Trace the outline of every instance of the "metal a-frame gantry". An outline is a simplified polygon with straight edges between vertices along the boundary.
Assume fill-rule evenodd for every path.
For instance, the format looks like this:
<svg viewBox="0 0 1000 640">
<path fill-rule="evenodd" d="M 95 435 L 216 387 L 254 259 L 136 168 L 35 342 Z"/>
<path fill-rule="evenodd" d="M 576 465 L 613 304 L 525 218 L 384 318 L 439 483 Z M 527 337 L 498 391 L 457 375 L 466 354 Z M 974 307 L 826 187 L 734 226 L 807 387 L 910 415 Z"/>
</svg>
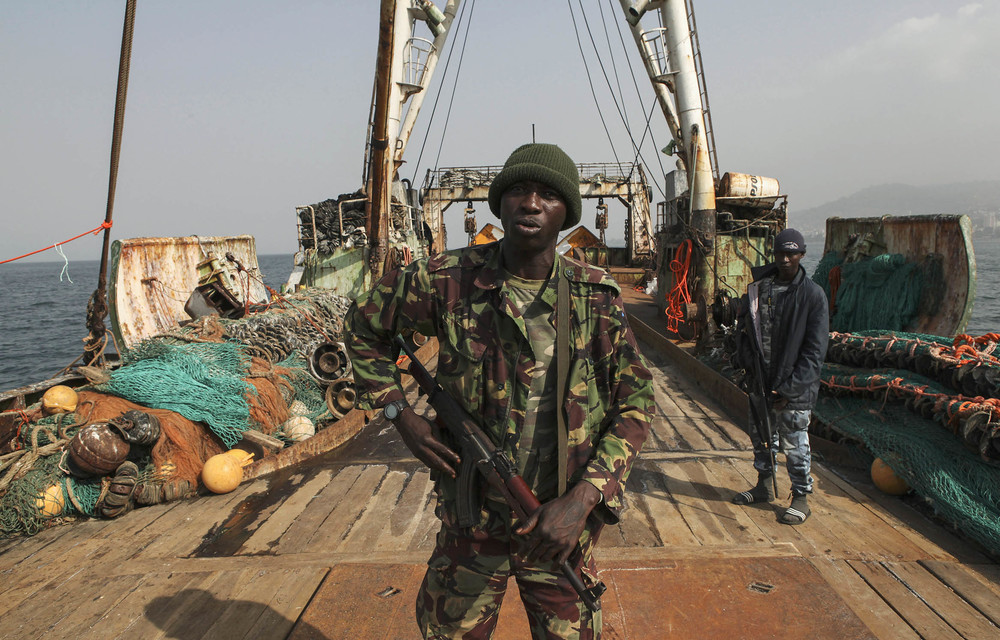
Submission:
<svg viewBox="0 0 1000 640">
<path fill-rule="evenodd" d="M 581 176 L 580 193 L 583 199 L 615 198 L 626 206 L 625 237 L 630 263 L 634 265 L 646 265 L 652 259 L 654 230 L 650 210 L 651 190 L 641 165 L 629 165 L 614 163 L 577 164 Z M 490 185 L 503 166 L 475 166 L 445 168 L 427 171 L 422 192 L 422 205 L 424 218 L 436 239 L 433 248 L 434 253 L 445 250 L 444 213 L 453 203 L 486 202 Z"/>
</svg>

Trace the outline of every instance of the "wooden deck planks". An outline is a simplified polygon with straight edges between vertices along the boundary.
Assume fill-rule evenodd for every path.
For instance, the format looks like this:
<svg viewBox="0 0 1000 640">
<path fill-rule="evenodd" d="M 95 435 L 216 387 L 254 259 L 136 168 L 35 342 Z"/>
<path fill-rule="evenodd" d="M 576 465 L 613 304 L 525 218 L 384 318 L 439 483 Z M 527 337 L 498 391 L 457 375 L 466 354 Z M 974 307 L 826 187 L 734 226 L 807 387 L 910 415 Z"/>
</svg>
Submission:
<svg viewBox="0 0 1000 640">
<path fill-rule="evenodd" d="M 109 581 L 107 577 L 97 575 L 80 567 L 77 571 L 52 582 L 44 589 L 23 600 L 0 619 L 0 628 L 5 636 L 26 638 L 43 637 L 48 633 L 49 628 L 58 626 L 60 622 L 73 614 L 83 603 L 96 597 L 105 589 Z"/>
<path fill-rule="evenodd" d="M 962 637 L 939 616 L 929 604 L 924 602 L 881 563 L 851 560 L 847 563 L 871 586 L 921 637 L 939 640 L 957 640 Z"/>
<path fill-rule="evenodd" d="M 333 475 L 333 469 L 322 469 L 311 478 L 303 482 L 302 486 L 284 501 L 277 509 L 240 548 L 240 554 L 257 554 L 270 552 L 277 546 L 284 532 L 290 528 L 299 516 L 303 513 L 310 503 L 329 483 Z"/>
<path fill-rule="evenodd" d="M 312 536 L 304 549 L 310 551 L 330 550 L 339 547 L 355 522 L 361 515 L 388 471 L 388 465 L 370 465 L 365 466 L 358 478 Z"/>
<path fill-rule="evenodd" d="M 410 550 L 414 544 L 414 538 L 425 519 L 428 509 L 433 513 L 433 497 L 429 495 L 433 486 L 428 470 L 420 470 L 410 476 L 396 504 L 388 514 L 388 524 L 378 537 L 373 547 L 375 551 Z"/>
<path fill-rule="evenodd" d="M 933 574 L 995 625 L 1000 626 L 1000 597 L 997 584 L 989 584 L 982 581 L 966 568 L 961 565 L 955 563 L 932 560 L 923 560 L 920 564 L 927 568 Z"/>
<path fill-rule="evenodd" d="M 319 493 L 309 503 L 306 508 L 285 531 L 279 540 L 274 552 L 279 554 L 296 553 L 304 550 L 310 540 L 360 476 L 363 470 L 362 465 L 350 465 L 339 470 Z"/>
<path fill-rule="evenodd" d="M 360 515 L 340 544 L 334 547 L 335 551 L 343 553 L 356 552 L 373 549 L 377 540 L 382 533 L 387 530 L 392 510 L 399 498 L 410 475 L 402 471 L 389 470 L 383 477 L 381 482 L 374 495 L 368 498 Z"/>
<path fill-rule="evenodd" d="M 701 497 L 705 506 L 713 513 L 735 543 L 749 545 L 761 543 L 770 543 L 769 539 L 762 533 L 745 513 L 742 507 L 731 503 L 731 493 L 714 473 L 715 469 L 725 465 L 724 461 L 703 458 L 686 463 L 684 467 L 694 488 Z"/>
<path fill-rule="evenodd" d="M 252 628 L 243 636 L 243 640 L 266 640 L 272 638 L 286 638 L 329 571 L 326 567 L 321 568 L 305 568 L 288 571 L 284 581 Z"/>
<path fill-rule="evenodd" d="M 958 594 L 948 585 L 940 580 L 919 563 L 914 562 L 886 563 L 886 568 L 902 583 L 926 603 L 931 603 L 936 613 L 964 638 L 1000 638 L 1000 628 Z"/>
<path fill-rule="evenodd" d="M 93 628 L 104 615 L 119 602 L 137 589 L 142 588 L 143 581 L 135 576 L 115 576 L 109 577 L 92 573 L 92 577 L 100 582 L 98 589 L 89 592 L 89 597 L 80 599 L 73 604 L 69 605 L 64 617 L 55 616 L 51 621 L 43 621 L 35 631 L 39 634 L 28 633 L 22 637 L 53 638 L 63 638 L 102 637 L 98 634 L 93 634 Z"/>
<path fill-rule="evenodd" d="M 826 558 L 812 558 L 811 563 L 834 590 L 877 637 L 887 640 L 920 640 L 920 636 L 896 612 L 845 560 Z"/>
<path fill-rule="evenodd" d="M 159 640 L 163 638 L 196 637 L 213 614 L 216 608 L 212 606 L 217 600 L 211 590 L 223 590 L 227 582 L 231 581 L 235 573 L 223 571 L 201 571 L 179 591 L 163 591 L 147 605 L 145 615 L 134 620 L 121 637 L 148 640 Z"/>
<path fill-rule="evenodd" d="M 688 416 L 669 418 L 668 422 L 678 435 L 682 442 L 681 449 L 693 451 L 700 451 L 711 450 L 714 448 L 712 444 L 698 428 L 692 419 Z"/>
<path fill-rule="evenodd" d="M 116 589 L 110 593 L 103 608 L 95 601 L 95 610 L 82 617 L 81 624 L 72 631 L 72 636 L 84 639 L 104 640 L 124 634 L 132 625 L 145 618 L 148 606 L 165 592 L 172 593 L 180 590 L 207 577 L 205 573 L 155 573 L 136 580 L 135 576 L 131 576 L 131 585 L 122 592 Z M 67 630 L 59 629 L 61 634 Z M 93 616 L 100 611 L 100 616 Z"/>
</svg>

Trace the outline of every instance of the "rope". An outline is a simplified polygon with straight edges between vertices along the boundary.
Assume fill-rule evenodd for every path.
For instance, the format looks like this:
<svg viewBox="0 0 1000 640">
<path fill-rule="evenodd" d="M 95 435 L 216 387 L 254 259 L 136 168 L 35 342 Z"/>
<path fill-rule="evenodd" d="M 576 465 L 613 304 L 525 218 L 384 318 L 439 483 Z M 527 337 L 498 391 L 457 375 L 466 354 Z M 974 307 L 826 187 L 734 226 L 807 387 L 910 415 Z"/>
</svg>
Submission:
<svg viewBox="0 0 1000 640">
<path fill-rule="evenodd" d="M 110 229 L 112 226 L 112 222 L 106 221 L 96 228 L 85 232 L 61 242 L 56 243 L 47 247 L 42 248 L 20 256 L 1 261 L 0 264 L 4 264 L 18 260 L 52 249 L 54 249 L 89 234 L 97 235 L 99 233 L 104 229 Z"/>
<path fill-rule="evenodd" d="M 684 306 L 692 301 L 687 285 L 687 277 L 689 269 L 692 246 L 692 240 L 686 239 L 679 247 L 676 256 L 670 263 L 670 268 L 674 276 L 674 284 L 667 296 L 668 306 L 666 310 L 668 331 L 677 333 L 679 324 L 683 322 Z"/>
<path fill-rule="evenodd" d="M 455 95 L 462 66 L 464 59 L 464 55 L 475 7 L 475 0 L 471 1 L 469 15 L 461 50 L 459 54 L 458 64 L 456 69 L 454 81 L 447 111 L 446 113 L 437 155 L 435 159 L 435 168 L 439 167 L 441 153 L 443 148 L 444 139 L 448 128 Z"/>
<path fill-rule="evenodd" d="M 438 102 L 443 94 L 443 87 L 448 71 L 457 38 L 450 40 L 450 47 L 445 58 L 445 62 L 443 71 L 441 75 L 440 87 L 442 87 L 436 94 L 428 122 L 416 161 L 414 164 L 414 172 L 410 183 L 416 183 L 420 164 L 425 148 L 430 137 L 430 131 L 434 121 L 434 117 L 437 111 Z M 467 4 L 463 3 L 457 17 L 456 16 L 448 29 L 457 31 L 461 28 L 464 15 Z"/>
<path fill-rule="evenodd" d="M 567 2 L 574 28 L 581 57 L 583 61 L 590 89 L 601 121 L 617 164 L 621 164 L 612 138 L 599 103 L 589 67 L 586 60 L 578 27 L 571 0 L 567 0 Z M 617 99 L 615 102 L 617 108 Z M 619 115 L 621 113 L 619 108 Z"/>
</svg>

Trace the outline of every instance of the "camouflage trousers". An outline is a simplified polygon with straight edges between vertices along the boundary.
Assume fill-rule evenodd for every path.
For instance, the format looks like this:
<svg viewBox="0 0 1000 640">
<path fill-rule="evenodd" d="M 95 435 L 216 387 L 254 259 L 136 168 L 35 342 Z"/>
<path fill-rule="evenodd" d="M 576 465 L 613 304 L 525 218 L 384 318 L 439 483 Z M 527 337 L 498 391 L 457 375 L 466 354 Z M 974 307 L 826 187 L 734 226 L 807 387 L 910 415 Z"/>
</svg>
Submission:
<svg viewBox="0 0 1000 640">
<path fill-rule="evenodd" d="M 469 528 L 458 528 L 443 521 L 416 603 L 416 618 L 425 639 L 485 640 L 492 637 L 510 576 L 515 577 L 528 618 L 533 639 L 570 639 L 589 640 L 601 638 L 601 614 L 587 609 L 555 562 L 532 564 L 523 557 L 526 538 L 512 533 L 513 519 L 508 507 L 487 503 L 482 524 Z M 591 517 L 581 537 L 580 551 L 571 555 L 569 562 L 590 588 L 597 580 L 592 554 L 601 526 Z"/>
<path fill-rule="evenodd" d="M 771 411 L 772 420 L 775 430 L 772 436 L 775 449 L 783 451 L 786 457 L 786 465 L 793 493 L 797 495 L 811 493 L 813 488 L 813 480 L 810 474 L 811 468 L 811 452 L 809 440 L 808 428 L 811 418 L 811 410 L 791 410 Z M 769 455 L 751 419 L 749 431 L 754 450 L 754 467 L 759 473 L 767 475 L 774 472 Z"/>
</svg>

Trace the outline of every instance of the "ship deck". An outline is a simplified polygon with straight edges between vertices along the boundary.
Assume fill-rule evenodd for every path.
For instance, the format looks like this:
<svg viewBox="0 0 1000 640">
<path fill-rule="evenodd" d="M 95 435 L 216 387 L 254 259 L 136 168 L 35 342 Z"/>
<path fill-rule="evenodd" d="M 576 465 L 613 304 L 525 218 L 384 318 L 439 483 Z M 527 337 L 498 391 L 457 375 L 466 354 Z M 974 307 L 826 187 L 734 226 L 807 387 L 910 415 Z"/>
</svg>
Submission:
<svg viewBox="0 0 1000 640">
<path fill-rule="evenodd" d="M 629 481 L 629 506 L 620 524 L 604 531 L 595 556 L 608 591 L 603 598 L 604 638 L 676 638 L 995 638 L 1000 636 L 1000 569 L 994 560 L 899 499 L 885 496 L 863 482 L 852 484 L 821 460 L 814 461 L 813 517 L 797 528 L 776 520 L 787 501 L 737 508 L 728 499 L 755 481 L 747 435 L 682 367 L 663 356 L 640 312 L 632 317 L 654 371 L 657 411 L 651 434 Z M 115 520 L 92 520 L 51 528 L 35 536 L 4 542 L 0 554 L 0 636 L 10 638 L 275 638 L 418 638 L 412 606 L 437 529 L 428 471 L 406 451 L 392 428 L 376 417 L 355 440 L 323 456 L 246 483 L 232 493 L 137 509 Z M 528 638 L 526 619 L 515 592 L 507 594 L 496 638 Z"/>
</svg>

